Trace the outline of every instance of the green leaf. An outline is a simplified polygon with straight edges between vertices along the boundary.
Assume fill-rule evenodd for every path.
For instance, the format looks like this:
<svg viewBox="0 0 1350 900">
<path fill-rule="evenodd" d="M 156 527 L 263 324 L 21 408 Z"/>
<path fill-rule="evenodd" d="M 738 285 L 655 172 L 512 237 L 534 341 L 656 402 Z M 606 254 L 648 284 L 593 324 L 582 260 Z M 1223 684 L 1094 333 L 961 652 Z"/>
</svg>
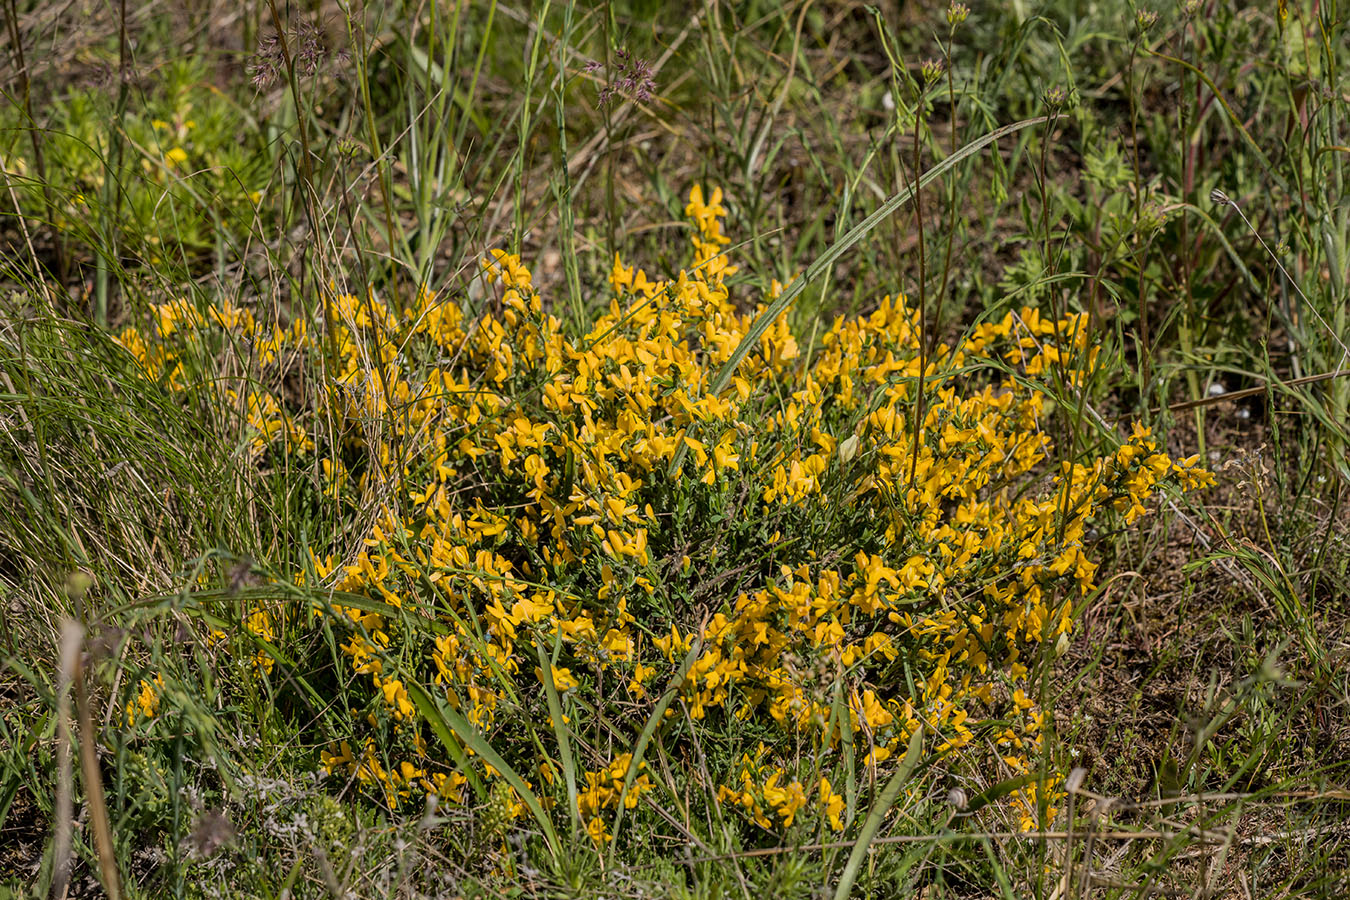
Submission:
<svg viewBox="0 0 1350 900">
<path fill-rule="evenodd" d="M 923 730 L 922 724 L 911 737 L 906 753 L 899 768 L 887 784 L 867 815 L 834 894 L 834 900 L 844 900 L 849 894 L 868 852 L 871 843 L 902 789 L 912 775 L 917 765 L 922 746 Z"/>
<path fill-rule="evenodd" d="M 967 813 L 972 813 L 987 805 L 1004 797 L 1038 780 L 1039 776 L 1033 772 L 1006 780 L 990 787 L 972 799 L 967 808 Z"/>
<path fill-rule="evenodd" d="M 456 753 L 456 736 L 463 745 L 458 752 L 463 755 L 463 747 L 467 747 L 501 774 L 504 780 L 515 790 L 531 813 L 543 834 L 555 861 L 562 858 L 562 848 L 550 818 L 543 809 L 537 797 L 520 776 L 496 751 L 481 733 L 456 711 L 436 701 L 419 684 L 405 677 L 405 686 L 414 702 L 453 757 Z"/>
<path fill-rule="evenodd" d="M 546 695 L 561 764 L 567 789 L 568 807 L 574 836 L 580 832 L 581 828 L 577 798 L 576 768 L 571 749 L 568 730 L 564 718 L 561 702 L 552 677 L 552 663 L 536 636 L 535 645 L 541 669 L 541 677 Z"/>
<path fill-rule="evenodd" d="M 670 680 L 664 693 L 649 717 L 634 747 L 619 799 L 612 834 L 609 863 L 614 866 L 619 830 L 625 807 L 625 802 L 651 739 L 663 721 L 666 710 L 674 700 L 701 651 L 701 639 L 696 638 L 677 671 Z"/>
</svg>

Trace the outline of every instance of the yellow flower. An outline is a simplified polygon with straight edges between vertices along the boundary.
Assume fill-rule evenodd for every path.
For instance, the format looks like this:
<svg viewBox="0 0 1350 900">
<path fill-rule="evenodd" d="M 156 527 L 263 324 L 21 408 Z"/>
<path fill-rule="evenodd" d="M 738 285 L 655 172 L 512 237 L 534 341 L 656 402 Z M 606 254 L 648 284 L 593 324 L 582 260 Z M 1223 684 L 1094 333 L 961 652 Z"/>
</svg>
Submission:
<svg viewBox="0 0 1350 900">
<path fill-rule="evenodd" d="M 377 675 L 376 682 L 381 690 L 386 704 L 392 711 L 396 719 L 404 719 L 411 718 L 416 710 L 401 680 L 397 679 L 380 680 Z"/>
<path fill-rule="evenodd" d="M 552 684 L 559 693 L 564 693 L 576 687 L 579 683 L 568 668 L 551 665 Z M 541 668 L 535 667 L 534 671 L 537 678 L 542 682 L 544 676 Z"/>
<path fill-rule="evenodd" d="M 578 335 L 560 325 L 520 257 L 495 249 L 482 264 L 489 295 L 480 314 L 452 295 L 324 292 L 318 316 L 269 323 L 227 302 L 199 313 L 196 304 L 174 299 L 116 338 L 147 376 L 182 391 L 204 346 L 242 347 L 246 389 L 233 382 L 218 395 L 240 417 L 239 440 L 251 465 L 304 471 L 359 530 L 312 554 L 295 582 L 366 598 L 320 620 L 333 630 L 370 718 L 354 717 L 367 742 L 324 751 L 323 768 L 353 774 L 373 798 L 395 807 L 423 788 L 459 798 L 467 778 L 439 758 L 399 672 L 423 671 L 447 704 L 508 747 L 529 733 L 507 710 L 536 708 L 541 684 L 632 705 L 640 717 L 656 703 L 654 683 L 700 647 L 666 716 L 743 721 L 756 733 L 775 734 L 717 794 L 748 824 L 788 828 L 807 807 L 838 832 L 844 803 L 825 778 L 805 778 L 794 748 L 837 754 L 847 733 L 867 766 L 890 762 L 922 724 L 940 753 L 975 752 L 971 718 L 1007 722 L 993 744 L 1022 773 L 1042 741 L 1045 715 L 1027 689 L 1028 663 L 1071 632 L 1074 601 L 1096 590 L 1097 564 L 1087 532 L 1102 520 L 1143 516 L 1163 486 L 1192 490 L 1213 482 L 1194 457 L 1172 462 L 1149 430 L 1137 425 L 1119 447 L 1050 465 L 1058 456 L 1046 428 L 1045 372 L 1080 387 L 1096 352 L 1086 315 L 1050 318 L 1028 307 L 973 326 L 965 338 L 919 351 L 920 313 L 904 296 L 885 297 L 869 314 L 842 316 L 800 343 L 786 313 L 769 322 L 724 391 L 712 390 L 721 370 L 784 285 L 757 296 L 725 282 L 734 271 L 723 192 L 694 185 L 688 193 L 691 246 L 686 268 L 662 280 L 615 256 L 603 310 Z M 630 758 L 586 774 L 578 811 L 596 842 L 608 840 L 604 816 L 618 805 Z M 271 643 L 320 619 L 316 614 L 255 604 L 243 611 L 247 631 Z M 723 573 L 728 545 L 714 536 L 744 528 L 778 564 Z M 825 547 L 814 523 L 867 521 L 868 547 L 851 546 L 851 525 Z M 333 365 L 327 383 L 289 377 L 318 357 Z M 557 640 L 558 665 L 534 666 L 536 640 Z M 156 715 L 159 693 L 144 688 L 128 715 Z M 633 804 L 652 782 L 639 772 L 624 803 Z M 316 465 L 312 432 L 334 435 Z M 847 684 L 844 722 L 834 712 L 838 686 Z M 186 166 L 189 154 L 177 146 L 165 165 Z M 902 657 L 909 678 L 882 677 Z"/>
<path fill-rule="evenodd" d="M 822 776 L 819 783 L 819 801 L 822 812 L 828 821 L 832 830 L 838 832 L 844 830 L 844 825 L 841 819 L 841 814 L 845 807 L 844 799 L 833 790 L 828 779 Z"/>
<path fill-rule="evenodd" d="M 136 696 L 126 707 L 126 720 L 128 725 L 133 725 L 138 717 L 142 719 L 150 719 L 155 717 L 159 714 L 161 693 L 165 686 L 161 675 L 156 674 L 153 679 L 148 680 L 143 678 L 139 680 L 139 688 Z"/>
</svg>

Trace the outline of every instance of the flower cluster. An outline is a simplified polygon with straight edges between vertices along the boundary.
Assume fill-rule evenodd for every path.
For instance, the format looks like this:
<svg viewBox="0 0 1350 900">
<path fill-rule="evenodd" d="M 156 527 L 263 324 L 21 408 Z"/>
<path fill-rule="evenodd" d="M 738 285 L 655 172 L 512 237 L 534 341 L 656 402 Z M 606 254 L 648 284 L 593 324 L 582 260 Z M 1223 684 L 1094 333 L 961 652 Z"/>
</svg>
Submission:
<svg viewBox="0 0 1350 900">
<path fill-rule="evenodd" d="M 138 720 L 146 720 L 155 718 L 159 713 L 161 702 L 161 695 L 165 686 L 161 675 L 157 674 L 151 679 L 139 679 L 135 695 L 132 701 L 128 702 L 125 709 L 125 721 L 128 726 L 133 726 Z"/>
<path fill-rule="evenodd" d="M 616 808 L 621 799 L 625 809 L 632 809 L 637 806 L 641 795 L 651 790 L 654 786 L 646 773 L 637 775 L 627 794 L 623 794 L 623 783 L 632 764 L 632 753 L 625 753 L 618 756 L 606 767 L 598 771 L 585 773 L 586 786 L 578 798 L 579 811 L 590 835 L 598 844 L 609 838 L 604 813 L 606 809 Z"/>
<path fill-rule="evenodd" d="M 747 816 L 763 829 L 774 829 L 779 822 L 784 827 L 790 827 L 799 811 L 806 807 L 810 799 L 807 788 L 798 780 L 782 783 L 785 776 L 782 768 L 775 765 L 765 765 L 757 760 L 769 757 L 770 749 L 761 744 L 755 756 L 744 754 L 741 759 L 739 790 L 723 783 L 718 789 L 718 800 L 742 809 Z M 821 775 L 814 792 L 819 814 L 832 830 L 841 832 L 845 826 L 841 817 L 846 803 L 842 796 L 834 790 L 828 778 Z"/>
<path fill-rule="evenodd" d="M 616 703 L 642 717 L 679 671 L 665 725 L 682 735 L 715 722 L 758 722 L 756 733 L 780 736 L 717 773 L 720 800 L 754 826 L 776 830 L 803 821 L 841 831 L 843 801 L 825 772 L 789 748 L 811 747 L 818 762 L 854 747 L 864 765 L 884 768 L 922 725 L 940 754 L 968 756 L 996 746 L 995 764 L 1014 777 L 1035 769 L 1046 718 L 1035 699 L 1037 649 L 1067 642 L 1075 603 L 1098 585 L 1088 532 L 1103 515 L 1135 521 L 1163 484 L 1194 490 L 1212 481 L 1193 458 L 1173 462 L 1143 427 L 1122 439 L 1102 425 L 1096 454 L 1057 458 L 1050 438 L 1053 398 L 1080 391 L 1097 355 L 1083 313 L 1050 320 L 1029 307 L 973 326 L 962 340 L 920 355 L 918 313 L 903 297 L 885 298 L 870 315 L 838 318 L 805 349 L 779 314 L 738 364 L 724 391 L 713 386 L 782 284 L 748 308 L 733 297 L 721 193 L 690 192 L 692 267 L 664 280 L 615 259 L 605 307 L 584 336 L 567 335 L 519 258 L 496 250 L 483 265 L 494 305 L 474 315 L 450 299 L 423 293 L 401 308 L 373 296 L 331 295 L 320 320 L 265 333 L 245 310 L 162 308 L 151 339 L 131 328 L 118 339 L 154 377 L 179 384 L 173 342 L 185 328 L 228 330 L 265 362 L 291 351 L 324 360 L 332 388 L 293 413 L 264 391 L 228 399 L 247 411 L 251 454 L 317 454 L 318 492 L 365 524 L 355 544 L 324 548 L 297 579 L 376 602 L 330 608 L 346 664 L 369 701 L 351 720 L 352 737 L 322 754 L 322 769 L 354 779 L 391 807 L 422 791 L 463 802 L 470 773 L 516 797 L 492 766 L 469 755 L 472 774 L 428 745 L 434 737 L 408 692 L 409 678 L 427 686 L 487 737 L 518 772 L 540 772 L 539 791 L 558 791 L 545 687 L 574 717 Z M 596 755 L 601 767 L 584 773 L 575 811 L 597 842 L 608 839 L 607 817 L 657 787 L 644 772 L 621 794 L 633 758 Z M 1053 801 L 1029 786 L 1009 798 L 1028 829 Z M 304 432 L 336 423 L 337 434 L 318 442 Z M 251 632 L 276 625 L 248 619 Z"/>
</svg>

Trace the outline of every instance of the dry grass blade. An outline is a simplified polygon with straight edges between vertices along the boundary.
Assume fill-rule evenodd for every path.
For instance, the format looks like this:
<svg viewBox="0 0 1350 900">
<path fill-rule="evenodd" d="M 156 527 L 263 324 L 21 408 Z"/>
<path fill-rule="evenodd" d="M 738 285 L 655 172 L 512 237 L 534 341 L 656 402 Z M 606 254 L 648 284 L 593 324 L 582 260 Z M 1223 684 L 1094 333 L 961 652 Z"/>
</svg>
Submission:
<svg viewBox="0 0 1350 900">
<path fill-rule="evenodd" d="M 85 628 L 74 620 L 65 620 L 61 630 L 57 734 L 58 773 L 51 892 L 53 897 L 65 897 L 71 875 L 73 838 L 73 769 L 71 757 L 70 708 L 70 692 L 74 690 L 79 728 L 79 748 L 83 783 L 104 891 L 111 900 L 120 899 L 120 881 L 97 755 L 95 728 L 85 685 L 81 655 L 84 649 Z M 77 591 L 82 600 L 84 580 L 73 576 L 66 589 L 73 594 L 72 583 L 81 589 Z"/>
<path fill-rule="evenodd" d="M 1224 393 L 1196 400 L 1178 402 L 1167 406 L 1166 411 L 1177 412 L 1206 407 L 1265 394 L 1276 388 L 1292 388 L 1350 376 L 1350 369 L 1339 369 L 1334 371 L 1315 374 L 1282 381 L 1272 381 L 1257 386 Z M 1123 414 L 1114 418 L 1117 423 L 1135 418 L 1133 414 L 1128 415 Z M 1153 409 L 1152 414 L 1160 413 L 1163 409 Z"/>
<path fill-rule="evenodd" d="M 80 753 L 83 781 L 104 890 L 111 900 L 120 900 L 120 883 L 110 824 L 104 796 L 101 773 L 98 761 L 95 729 L 81 667 L 77 657 L 75 689 L 80 730 Z"/>
<path fill-rule="evenodd" d="M 70 879 L 73 820 L 73 776 L 71 759 L 70 708 L 70 690 L 76 676 L 84 633 L 83 627 L 73 620 L 67 620 L 62 627 L 59 649 L 59 678 L 57 720 L 57 779 L 55 805 L 51 896 L 64 897 Z"/>
</svg>

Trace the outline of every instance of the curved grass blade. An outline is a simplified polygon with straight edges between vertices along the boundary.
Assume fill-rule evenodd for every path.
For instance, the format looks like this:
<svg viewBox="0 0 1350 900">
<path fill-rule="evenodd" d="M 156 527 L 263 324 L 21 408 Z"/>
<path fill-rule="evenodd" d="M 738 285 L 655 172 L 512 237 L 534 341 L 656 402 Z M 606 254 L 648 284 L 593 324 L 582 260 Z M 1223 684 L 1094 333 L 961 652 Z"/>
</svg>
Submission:
<svg viewBox="0 0 1350 900">
<path fill-rule="evenodd" d="M 1218 240 L 1233 264 L 1244 277 L 1249 287 L 1255 296 L 1260 296 L 1263 292 L 1253 275 L 1227 237 L 1222 228 L 1208 213 L 1196 206 L 1188 203 L 1180 203 L 1177 207 L 1195 215 L 1205 224 Z"/>
<path fill-rule="evenodd" d="M 410 680 L 405 682 L 405 688 L 416 707 L 430 725 L 455 762 L 465 774 L 478 801 L 483 803 L 488 796 L 486 787 L 477 773 L 472 767 L 462 744 L 457 740 L 445 719 L 440 716 L 435 700 L 419 683 Z"/>
<path fill-rule="evenodd" d="M 564 721 L 561 701 L 552 677 L 552 662 L 544 651 L 541 643 L 536 637 L 535 646 L 541 669 L 541 678 L 545 692 L 567 791 L 569 813 L 574 837 L 581 832 L 577 792 L 576 768 L 571 749 L 568 729 Z"/>
<path fill-rule="evenodd" d="M 666 710 L 674 700 L 701 651 L 701 639 L 696 638 L 675 674 L 671 678 L 665 691 L 650 715 L 634 747 L 617 806 L 610 847 L 609 864 L 614 866 L 619 831 L 625 808 L 625 802 L 651 739 L 664 720 Z"/>
<path fill-rule="evenodd" d="M 409 615 L 409 611 L 384 601 L 345 591 L 321 589 L 311 590 L 279 582 L 273 584 L 231 590 L 223 588 L 161 594 L 125 603 L 110 610 L 105 617 L 110 621 L 117 621 L 124 615 L 133 611 L 160 607 L 178 609 L 191 614 L 204 602 L 217 602 L 242 604 L 253 603 L 300 601 L 306 603 L 314 610 L 325 613 L 335 613 L 334 607 L 341 606 L 381 615 L 391 619 L 401 619 Z M 424 615 L 417 615 L 418 626 L 437 634 L 449 634 L 451 629 L 445 623 Z"/>
<path fill-rule="evenodd" d="M 966 814 L 972 814 L 985 806 L 1038 781 L 1039 777 L 1036 773 L 1028 773 L 995 784 L 971 799 L 965 810 Z"/>
<path fill-rule="evenodd" d="M 709 390 L 712 395 L 719 395 L 730 383 L 735 371 L 754 348 L 772 323 L 812 283 L 828 272 L 843 255 L 883 221 L 913 198 L 916 192 L 939 178 L 958 164 L 1006 136 L 1047 121 L 1049 117 L 1042 116 L 1016 122 L 995 130 L 962 147 L 926 171 L 919 179 L 917 185 L 894 195 L 812 262 L 807 268 L 756 320 L 740 343 L 723 365 Z M 679 470 L 688 446 L 682 442 L 673 457 L 666 474 L 672 478 Z"/>
<path fill-rule="evenodd" d="M 542 807 L 537 797 L 515 770 L 501 757 L 481 733 L 456 711 L 438 702 L 413 679 L 405 678 L 404 683 L 414 703 L 453 756 L 458 744 L 469 749 L 500 773 L 521 798 L 539 826 L 554 860 L 562 860 L 562 848 L 551 820 Z"/>
<path fill-rule="evenodd" d="M 868 852 L 870 845 L 899 794 L 915 770 L 922 747 L 923 729 L 921 724 L 910 739 L 906 753 L 899 768 L 887 784 L 867 815 L 834 894 L 834 900 L 844 900 L 849 894 Z"/>
<path fill-rule="evenodd" d="M 313 711 L 319 712 L 331 705 L 310 682 L 300 674 L 300 668 L 298 662 L 282 650 L 276 643 L 253 632 L 246 628 L 241 630 L 235 628 L 235 622 L 200 609 L 185 607 L 181 612 L 190 617 L 196 617 L 218 631 L 237 634 L 243 639 L 253 644 L 256 649 L 281 665 L 286 671 L 286 678 L 298 685 L 311 702 Z"/>
</svg>

